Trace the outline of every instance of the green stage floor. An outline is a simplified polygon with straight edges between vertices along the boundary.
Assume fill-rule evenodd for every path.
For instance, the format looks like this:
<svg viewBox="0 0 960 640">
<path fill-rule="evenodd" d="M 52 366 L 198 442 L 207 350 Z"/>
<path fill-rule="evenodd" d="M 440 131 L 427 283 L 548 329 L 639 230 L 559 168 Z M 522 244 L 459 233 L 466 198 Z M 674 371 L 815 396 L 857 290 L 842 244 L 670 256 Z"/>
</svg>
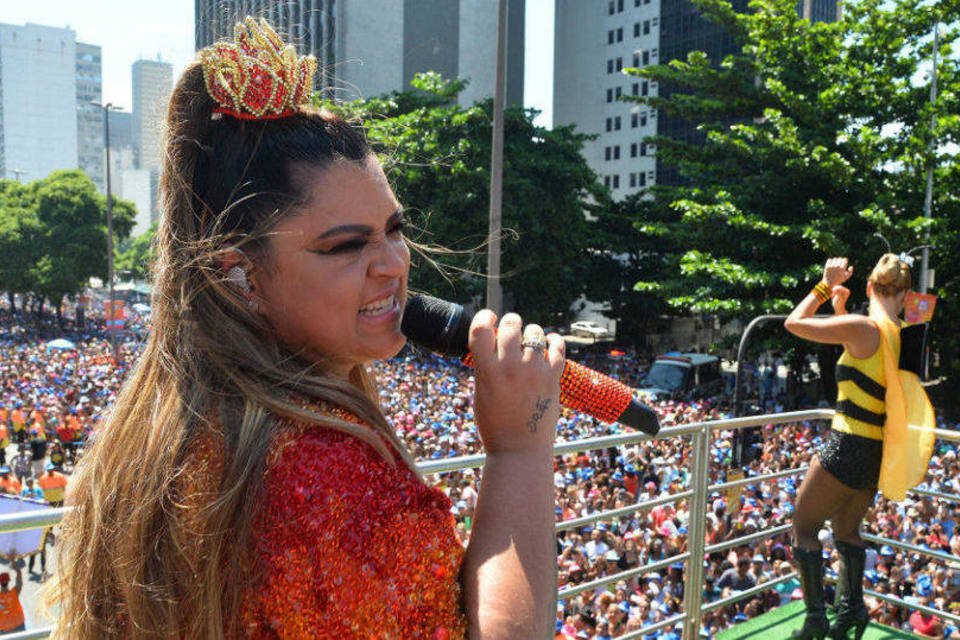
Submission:
<svg viewBox="0 0 960 640">
<path fill-rule="evenodd" d="M 724 631 L 717 635 L 717 640 L 738 640 L 742 639 L 759 640 L 778 640 L 790 638 L 792 631 L 800 629 L 803 622 L 805 609 L 803 603 L 798 601 L 776 609 L 752 620 L 740 624 L 733 628 Z M 915 640 L 921 637 L 911 633 L 897 630 L 871 622 L 863 636 L 863 640 L 893 640 L 908 639 Z M 848 637 L 853 638 L 852 630 Z"/>
</svg>

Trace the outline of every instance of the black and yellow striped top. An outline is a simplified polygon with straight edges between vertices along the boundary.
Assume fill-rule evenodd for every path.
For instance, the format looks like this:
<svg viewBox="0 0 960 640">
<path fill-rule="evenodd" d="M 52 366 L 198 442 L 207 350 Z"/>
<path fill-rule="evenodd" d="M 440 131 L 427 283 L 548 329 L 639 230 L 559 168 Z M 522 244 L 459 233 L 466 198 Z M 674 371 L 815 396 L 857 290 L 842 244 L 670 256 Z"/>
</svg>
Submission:
<svg viewBox="0 0 960 640">
<path fill-rule="evenodd" d="M 855 358 L 845 349 L 837 362 L 836 373 L 838 388 L 836 411 L 831 428 L 837 431 L 877 440 L 883 440 L 883 427 L 885 420 L 885 392 L 886 380 L 883 363 L 882 350 L 878 347 L 868 358 Z"/>
</svg>

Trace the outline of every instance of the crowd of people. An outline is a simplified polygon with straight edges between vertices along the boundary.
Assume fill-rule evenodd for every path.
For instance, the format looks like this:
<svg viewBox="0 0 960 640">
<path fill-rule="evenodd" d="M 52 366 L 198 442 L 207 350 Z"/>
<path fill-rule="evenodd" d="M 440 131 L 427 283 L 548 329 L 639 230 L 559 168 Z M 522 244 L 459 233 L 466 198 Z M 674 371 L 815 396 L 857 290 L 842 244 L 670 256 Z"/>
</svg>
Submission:
<svg viewBox="0 0 960 640">
<path fill-rule="evenodd" d="M 689 489 L 691 449 L 689 440 L 679 436 L 555 457 L 556 519 L 558 523 L 636 504 L 638 511 L 558 532 L 557 565 L 560 592 L 556 614 L 556 638 L 607 640 L 667 619 L 681 613 L 687 572 L 684 562 L 663 562 L 660 568 L 566 596 L 563 590 L 669 559 L 688 550 L 691 513 L 687 499 L 645 508 L 644 503 Z M 135 315 L 119 347 L 120 359 L 115 361 L 101 323 L 84 333 L 72 327 L 39 326 L 0 304 L 0 492 L 59 505 L 72 469 L 136 358 L 145 327 Z M 397 358 L 377 363 L 382 407 L 395 429 L 418 460 L 435 460 L 483 452 L 470 403 L 475 384 L 470 369 L 457 362 L 407 348 Z M 887 546 L 867 551 L 867 588 L 960 614 L 960 567 Z M 801 475 L 797 475 L 754 483 L 735 493 L 711 493 L 706 522 L 707 545 L 789 523 Z M 868 516 L 868 532 L 960 557 L 960 531 L 953 503 L 919 495 L 900 504 L 878 497 Z M 790 573 L 792 556 L 788 532 L 708 555 L 704 560 L 703 602 L 709 603 Z M 806 422 L 764 427 L 759 453 L 747 471 L 750 476 L 805 467 L 825 436 L 826 422 Z M 703 616 L 703 630 L 713 638 L 719 631 L 802 597 L 794 577 L 752 597 L 710 611 Z M 458 536 L 465 543 L 469 540 L 482 469 L 465 469 L 426 477 L 451 498 Z M 960 638 L 960 629 L 935 617 L 868 597 L 871 619 L 933 638 Z M 664 426 L 730 417 L 728 395 L 707 400 L 684 402 L 671 400 L 655 403 Z M 941 442 L 933 459 L 926 488 L 960 495 L 960 464 L 956 447 Z M 624 429 L 565 409 L 557 426 L 557 443 L 622 433 Z M 594 367 L 635 385 L 642 363 L 628 353 L 614 358 L 597 353 L 584 358 Z M 711 446 L 710 484 L 724 482 L 733 457 L 733 431 L 716 431 Z M 775 398 L 780 376 L 761 375 L 782 366 L 772 360 L 756 369 L 754 394 Z M 839 563 L 828 529 L 820 533 L 829 573 Z M 680 638 L 679 622 L 643 636 L 650 640 Z M 76 349 L 50 349 L 49 338 L 65 333 Z"/>
<path fill-rule="evenodd" d="M 683 562 L 563 598 L 563 589 L 667 559 L 688 551 L 689 505 L 683 500 L 558 533 L 557 564 L 561 597 L 557 604 L 557 638 L 610 639 L 674 616 L 682 610 L 685 568 Z M 482 452 L 469 404 L 474 382 L 469 370 L 457 362 L 410 351 L 390 361 L 379 363 L 382 403 L 393 424 L 419 459 L 432 460 Z M 649 501 L 689 489 L 690 441 L 674 438 L 561 456 L 555 459 L 556 517 L 557 523 Z M 960 612 L 960 536 L 954 504 L 924 496 L 898 504 L 879 496 L 868 517 L 869 533 L 959 556 L 955 567 L 885 546 L 868 551 L 868 588 L 946 610 Z M 801 474 L 776 480 L 756 482 L 737 495 L 712 493 L 708 499 L 707 544 L 719 543 L 790 522 Z M 705 560 L 703 601 L 708 603 L 792 572 L 790 536 L 787 532 L 712 555 Z M 750 476 L 805 468 L 826 437 L 828 424 L 824 421 L 765 426 L 759 454 L 750 466 Z M 704 630 L 711 635 L 802 597 L 796 577 L 756 596 L 704 614 Z M 958 629 L 935 618 L 874 599 L 870 601 L 872 619 L 931 637 L 960 638 Z M 469 469 L 433 478 L 453 501 L 458 534 L 468 541 L 480 471 Z M 727 397 L 691 402 L 664 401 L 656 405 L 664 425 L 677 425 L 731 416 Z M 944 443 L 933 460 L 926 488 L 947 493 L 960 493 L 960 469 L 956 447 Z M 622 433 L 620 425 L 600 423 L 582 414 L 564 411 L 557 428 L 557 443 Z M 772 358 L 758 363 L 750 396 L 774 410 L 784 389 L 782 378 L 769 375 L 783 365 Z M 725 481 L 733 458 L 734 432 L 718 431 L 713 438 L 710 485 Z M 635 384 L 641 363 L 627 355 L 611 358 L 593 355 L 584 359 L 592 366 Z M 821 533 L 828 570 L 836 576 L 839 560 L 828 529 Z M 648 635 L 649 640 L 680 638 L 680 624 Z"/>
</svg>

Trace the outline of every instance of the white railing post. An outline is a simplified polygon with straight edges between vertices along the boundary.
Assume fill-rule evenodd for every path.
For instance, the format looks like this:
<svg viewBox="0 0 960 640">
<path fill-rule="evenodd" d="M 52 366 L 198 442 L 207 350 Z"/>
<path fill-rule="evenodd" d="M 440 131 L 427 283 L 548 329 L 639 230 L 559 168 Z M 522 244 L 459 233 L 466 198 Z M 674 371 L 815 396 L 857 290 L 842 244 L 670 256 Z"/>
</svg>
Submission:
<svg viewBox="0 0 960 640">
<path fill-rule="evenodd" d="M 699 637 L 701 625 L 701 612 L 703 581 L 703 568 L 705 544 L 707 500 L 710 466 L 710 450 L 712 435 L 712 430 L 709 424 L 704 424 L 699 431 L 692 436 L 691 487 L 693 492 L 688 511 L 688 548 L 690 555 L 684 582 L 684 608 L 685 614 L 683 639 L 694 640 Z"/>
</svg>

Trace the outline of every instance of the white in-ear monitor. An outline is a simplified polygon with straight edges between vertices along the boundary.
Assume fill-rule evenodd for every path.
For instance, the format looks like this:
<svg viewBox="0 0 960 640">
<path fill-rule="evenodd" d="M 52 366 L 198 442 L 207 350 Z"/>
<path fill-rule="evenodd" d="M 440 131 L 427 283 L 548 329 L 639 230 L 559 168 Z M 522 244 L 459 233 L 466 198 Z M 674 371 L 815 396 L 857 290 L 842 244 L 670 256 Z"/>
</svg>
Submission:
<svg viewBox="0 0 960 640">
<path fill-rule="evenodd" d="M 229 269 L 226 275 L 226 280 L 246 294 L 250 293 L 251 288 L 247 278 L 247 273 L 241 266 L 237 265 Z"/>
</svg>

